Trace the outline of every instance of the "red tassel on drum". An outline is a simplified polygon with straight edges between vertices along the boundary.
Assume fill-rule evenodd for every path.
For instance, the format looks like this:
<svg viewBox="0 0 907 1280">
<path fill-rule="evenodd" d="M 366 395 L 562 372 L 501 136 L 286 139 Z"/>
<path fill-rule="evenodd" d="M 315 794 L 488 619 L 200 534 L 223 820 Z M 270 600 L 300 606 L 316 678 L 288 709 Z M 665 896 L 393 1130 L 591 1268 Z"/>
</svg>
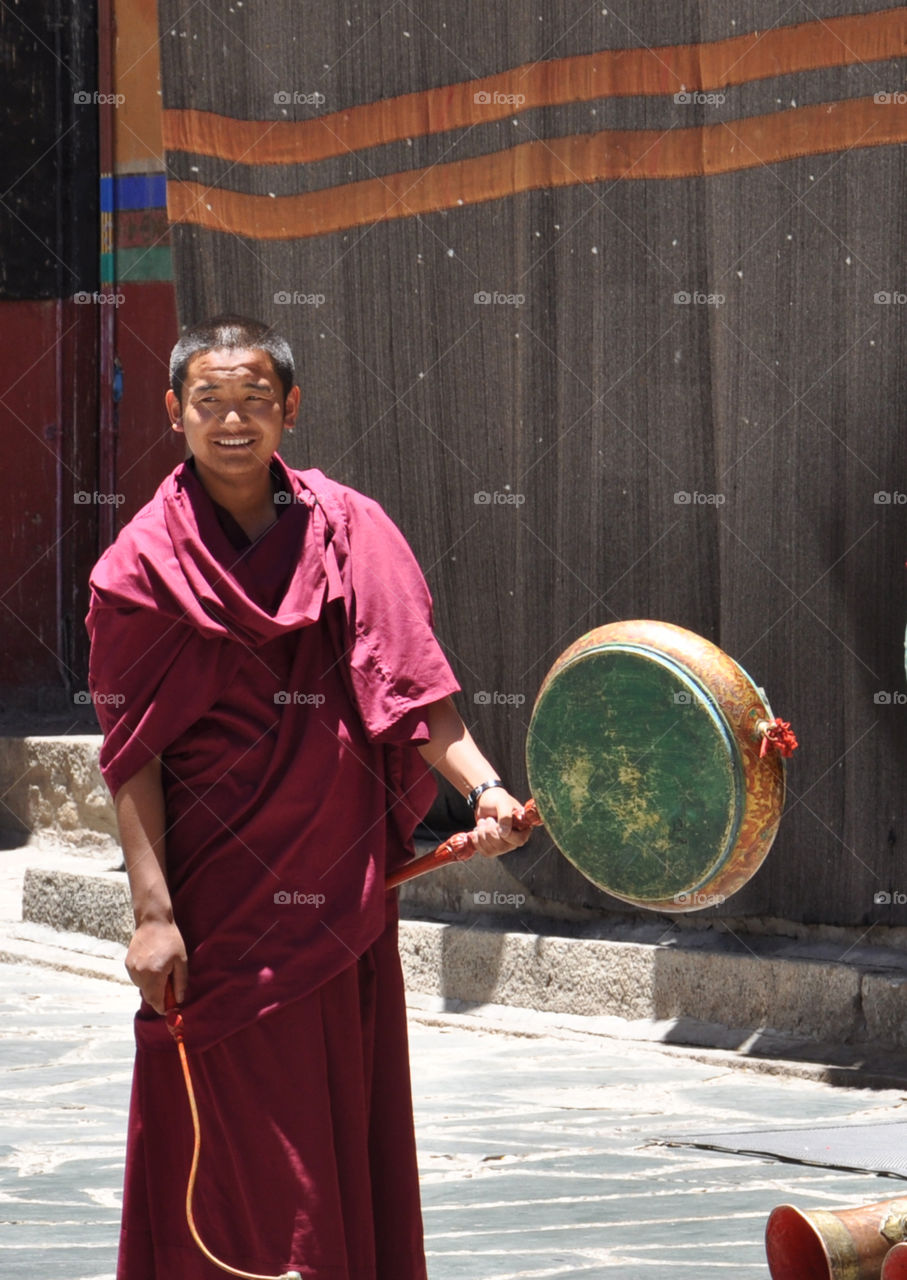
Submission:
<svg viewBox="0 0 907 1280">
<path fill-rule="evenodd" d="M 761 721 L 758 727 L 764 736 L 760 752 L 760 758 L 765 757 L 771 744 L 784 757 L 790 757 L 799 744 L 790 724 L 777 717 L 773 722 Z"/>
</svg>

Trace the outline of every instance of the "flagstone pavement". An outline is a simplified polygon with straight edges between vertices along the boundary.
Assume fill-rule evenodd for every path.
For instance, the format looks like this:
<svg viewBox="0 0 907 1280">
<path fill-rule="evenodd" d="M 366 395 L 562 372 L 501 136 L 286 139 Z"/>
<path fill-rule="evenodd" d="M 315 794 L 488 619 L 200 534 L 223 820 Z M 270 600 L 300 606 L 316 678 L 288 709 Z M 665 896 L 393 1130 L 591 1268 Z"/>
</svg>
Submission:
<svg viewBox="0 0 907 1280">
<path fill-rule="evenodd" d="M 657 1275 L 767 1278 L 762 1240 L 766 1218 L 774 1205 L 791 1202 L 802 1208 L 835 1208 L 896 1197 L 904 1183 L 895 1179 L 665 1145 L 661 1140 L 711 1130 L 858 1119 L 904 1118 L 907 1108 L 901 1090 L 839 1089 L 817 1081 L 759 1073 L 701 1053 L 535 1028 L 529 1014 L 521 1034 L 489 1028 L 480 1016 L 413 1014 L 411 1044 L 430 1280 L 515 1280 L 578 1276 L 644 1280 Z M 0 1275 L 5 1280 L 113 1280 L 115 1265 L 135 993 L 129 985 L 23 964 L 0 964 Z"/>
</svg>

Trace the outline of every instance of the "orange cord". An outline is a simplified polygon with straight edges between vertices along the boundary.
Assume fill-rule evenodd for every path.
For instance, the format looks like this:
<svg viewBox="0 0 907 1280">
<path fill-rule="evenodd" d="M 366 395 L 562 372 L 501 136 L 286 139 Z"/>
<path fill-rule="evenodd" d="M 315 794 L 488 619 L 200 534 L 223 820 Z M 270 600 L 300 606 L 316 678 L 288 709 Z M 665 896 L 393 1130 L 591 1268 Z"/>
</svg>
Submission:
<svg viewBox="0 0 907 1280">
<path fill-rule="evenodd" d="M 180 1058 L 193 1125 L 194 1137 L 194 1147 L 186 1194 L 186 1217 L 189 1230 L 198 1248 L 210 1262 L 223 1271 L 242 1280 L 303 1280 L 297 1271 L 289 1271 L 278 1277 L 261 1275 L 234 1268 L 220 1260 L 207 1248 L 200 1236 L 195 1223 L 192 1204 L 201 1148 L 201 1132 L 197 1105 L 189 1066 L 188 1057 L 182 1034 L 183 1019 L 175 1000 L 171 982 L 168 977 L 166 993 L 167 1010 L 166 1015 L 168 1027 L 176 1043 Z"/>
</svg>

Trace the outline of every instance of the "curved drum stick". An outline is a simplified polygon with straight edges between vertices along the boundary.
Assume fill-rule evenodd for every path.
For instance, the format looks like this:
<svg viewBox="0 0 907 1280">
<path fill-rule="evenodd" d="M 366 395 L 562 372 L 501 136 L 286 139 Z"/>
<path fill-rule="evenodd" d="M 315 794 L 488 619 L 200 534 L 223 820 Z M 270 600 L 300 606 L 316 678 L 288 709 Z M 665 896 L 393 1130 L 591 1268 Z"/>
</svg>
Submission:
<svg viewBox="0 0 907 1280">
<path fill-rule="evenodd" d="M 433 850 L 415 859 L 389 876 L 386 883 L 388 889 L 394 888 L 405 882 L 450 863 L 469 860 L 476 852 L 471 833 L 461 832 L 453 835 Z M 512 829 L 522 831 L 543 825 L 534 800 L 530 799 L 523 808 L 513 816 Z"/>
<path fill-rule="evenodd" d="M 204 1256 L 218 1269 L 241 1280 L 302 1280 L 300 1273 L 294 1270 L 287 1271 L 280 1276 L 269 1276 L 252 1273 L 232 1267 L 215 1256 L 204 1243 L 196 1226 L 193 1209 L 193 1196 L 201 1149 L 201 1131 L 196 1101 L 183 1034 L 183 1021 L 179 1006 L 176 1002 L 171 978 L 167 977 L 165 994 L 166 1019 L 169 1030 L 178 1048 L 192 1121 L 194 1137 L 194 1147 L 186 1194 L 185 1209 L 188 1227 L 195 1243 Z"/>
</svg>

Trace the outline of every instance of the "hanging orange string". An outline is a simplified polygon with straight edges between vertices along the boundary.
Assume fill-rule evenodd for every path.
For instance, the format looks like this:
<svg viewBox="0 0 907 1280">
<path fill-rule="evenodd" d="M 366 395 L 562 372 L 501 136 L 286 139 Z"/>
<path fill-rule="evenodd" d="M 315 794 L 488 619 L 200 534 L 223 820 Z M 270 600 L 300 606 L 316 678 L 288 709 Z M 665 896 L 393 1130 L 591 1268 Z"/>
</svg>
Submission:
<svg viewBox="0 0 907 1280">
<path fill-rule="evenodd" d="M 201 1133 L 198 1111 L 183 1034 L 183 1018 L 175 998 L 171 981 L 168 977 L 165 997 L 167 1026 L 176 1043 L 180 1058 L 193 1125 L 194 1137 L 194 1147 L 186 1194 L 186 1215 L 188 1227 L 197 1246 L 207 1259 L 224 1272 L 244 1280 L 303 1280 L 298 1271 L 289 1271 L 279 1276 L 266 1276 L 237 1269 L 218 1259 L 206 1246 L 200 1236 L 195 1223 L 192 1204 L 201 1148 Z"/>
</svg>

